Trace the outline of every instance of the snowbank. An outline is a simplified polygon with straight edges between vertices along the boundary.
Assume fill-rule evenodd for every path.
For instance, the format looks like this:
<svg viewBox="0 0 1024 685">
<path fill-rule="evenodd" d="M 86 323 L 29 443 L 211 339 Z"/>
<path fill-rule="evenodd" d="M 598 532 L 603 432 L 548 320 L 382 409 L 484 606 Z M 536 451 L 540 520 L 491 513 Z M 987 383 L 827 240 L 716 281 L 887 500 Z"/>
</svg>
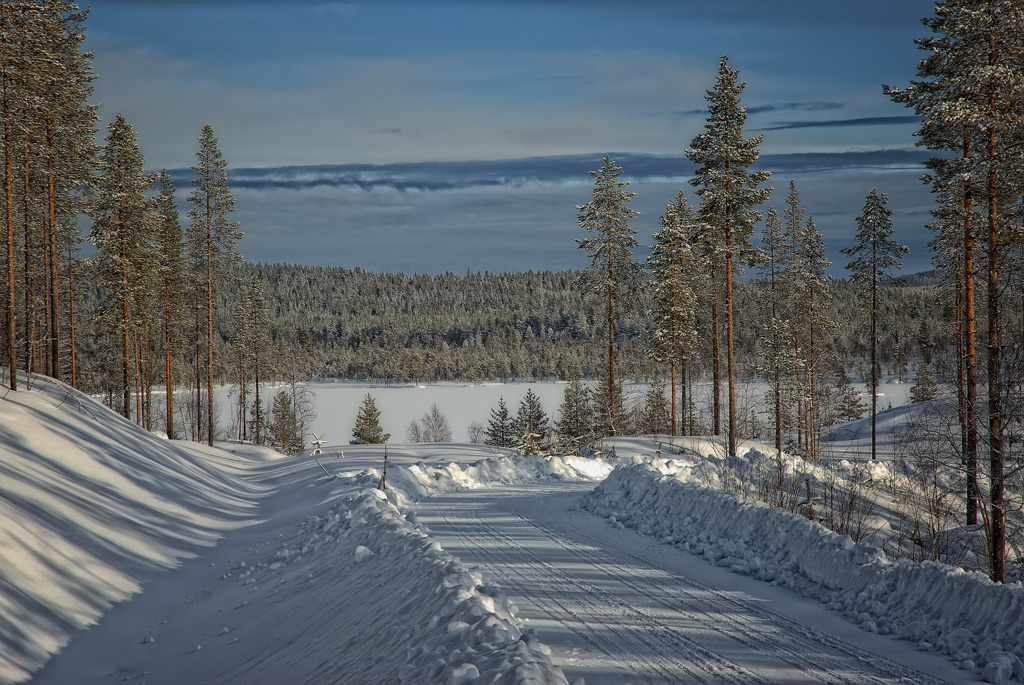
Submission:
<svg viewBox="0 0 1024 685">
<path fill-rule="evenodd" d="M 502 484 L 526 483 L 539 480 L 601 480 L 613 471 L 614 465 L 607 461 L 571 456 L 504 456 L 480 460 L 469 464 L 452 463 L 441 466 L 429 466 L 422 463 L 388 472 L 389 493 L 393 491 L 397 504 L 403 505 L 407 502 L 463 488 L 479 488 Z"/>
<path fill-rule="evenodd" d="M 0 683 L 23 681 L 66 643 L 72 633 L 95 622 L 108 608 L 140 590 L 143 581 L 214 544 L 223 533 L 250 520 L 262 489 L 233 476 L 181 444 L 157 438 L 71 388 L 48 378 L 34 377 L 31 391 L 7 392 L 0 401 L 0 679 Z"/>
<path fill-rule="evenodd" d="M 507 598 L 494 586 L 489 586 L 431 539 L 414 520 L 404 518 L 380 489 L 364 489 L 337 502 L 323 515 L 307 517 L 296 536 L 280 546 L 271 555 L 238 575 L 241 583 L 272 584 L 285 577 L 322 575 L 327 568 L 334 577 L 349 577 L 340 606 L 372 639 L 362 643 L 357 665 L 343 664 L 344 673 L 320 673 L 324 677 L 370 678 L 409 683 L 565 683 L 564 674 L 550 662 L 550 650 L 522 631 Z M 405 649 L 405 662 L 394 657 Z"/>
<path fill-rule="evenodd" d="M 961 669 L 978 672 L 989 682 L 1002 683 L 1024 679 L 1024 592 L 1020 585 L 995 585 L 984 576 L 937 563 L 888 562 L 878 548 L 836 534 L 800 516 L 756 502 L 742 502 L 733 494 L 705 488 L 693 481 L 692 465 L 658 460 L 654 464 L 636 464 L 618 468 L 580 503 L 582 508 L 605 517 L 615 525 L 631 527 L 696 554 L 714 564 L 813 596 L 851 618 L 864 629 L 916 642 L 919 649 L 945 653 Z"/>
<path fill-rule="evenodd" d="M 422 498 L 459 489 L 556 479 L 596 479 L 611 473 L 611 464 L 577 457 L 498 457 L 462 464 L 391 466 L 387 472 L 387 491 L 376 489 L 382 473 L 375 469 L 338 475 L 327 512 L 306 518 L 295 534 L 254 564 L 237 566 L 230 575 L 243 585 L 285 587 L 296 582 L 316 582 L 323 593 L 327 573 L 344 584 L 330 590 L 331 602 L 375 639 L 360 642 L 359 664 L 343 663 L 318 675 L 368 682 L 393 681 L 412 683 L 566 683 L 565 675 L 549 659 L 550 650 L 524 630 L 507 598 L 496 585 L 488 585 L 432 540 L 413 515 L 402 516 L 399 507 Z M 405 662 L 395 658 L 396 649 L 405 651 Z"/>
</svg>

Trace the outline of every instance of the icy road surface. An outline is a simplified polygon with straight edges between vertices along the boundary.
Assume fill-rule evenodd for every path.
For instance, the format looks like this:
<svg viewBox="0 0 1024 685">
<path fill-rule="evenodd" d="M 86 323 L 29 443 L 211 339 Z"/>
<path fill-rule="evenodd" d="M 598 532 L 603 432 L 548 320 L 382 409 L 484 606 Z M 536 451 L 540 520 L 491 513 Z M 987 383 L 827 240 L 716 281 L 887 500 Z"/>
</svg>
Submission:
<svg viewBox="0 0 1024 685">
<path fill-rule="evenodd" d="M 637 683 L 847 683 L 852 684 L 970 682 L 944 659 L 916 651 L 914 644 L 864 632 L 839 615 L 788 590 L 714 567 L 697 557 L 626 530 L 617 529 L 603 519 L 572 509 L 576 499 L 593 485 L 538 483 L 482 489 L 438 496 L 414 506 L 417 516 L 444 548 L 503 588 L 539 639 L 552 648 L 552 661 L 563 669 L 570 682 L 584 677 L 586 685 Z"/>
</svg>

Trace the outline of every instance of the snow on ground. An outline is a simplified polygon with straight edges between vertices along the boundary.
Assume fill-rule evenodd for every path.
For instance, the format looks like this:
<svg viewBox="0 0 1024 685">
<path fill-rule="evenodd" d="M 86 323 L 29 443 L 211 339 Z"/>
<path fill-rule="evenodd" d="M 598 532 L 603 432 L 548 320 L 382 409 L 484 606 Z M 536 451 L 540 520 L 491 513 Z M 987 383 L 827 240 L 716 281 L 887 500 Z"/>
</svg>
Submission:
<svg viewBox="0 0 1024 685">
<path fill-rule="evenodd" d="M 688 447 L 712 458 L 683 459 L 676 445 L 648 438 L 620 439 L 608 444 L 626 465 L 612 473 L 616 460 L 514 457 L 471 445 L 389 445 L 386 495 L 375 489 L 384 471 L 384 448 L 376 446 L 329 447 L 320 458 L 330 477 L 307 454 L 284 458 L 257 447 L 225 444 L 216 449 L 156 438 L 60 383 L 35 379 L 33 390 L 0 397 L 0 642 L 0 683 L 34 678 L 34 683 L 109 682 L 111 678 L 149 682 L 270 683 L 291 680 L 353 682 L 565 682 L 542 643 L 524 630 L 505 596 L 432 541 L 413 514 L 403 514 L 408 503 L 440 493 L 512 482 L 605 480 L 584 505 L 619 525 L 628 525 L 736 571 L 807 594 L 848 615 L 865 630 L 910 640 L 918 649 L 941 651 L 963 671 L 997 683 L 1024 679 L 1024 595 L 1019 585 L 996 587 L 982 577 L 935 564 L 891 564 L 875 549 L 836 535 L 809 520 L 713 490 L 728 479 L 710 441 L 691 440 Z M 330 435 L 337 442 L 348 436 L 332 427 Z M 475 404 L 472 417 L 482 414 L 490 408 Z M 70 645 L 39 670 L 70 639 Z M 740 461 L 760 452 L 745 450 Z"/>
<path fill-rule="evenodd" d="M 0 402 L 0 668 L 0 683 L 23 679 L 65 643 L 72 632 L 93 622 L 114 604 L 139 591 L 143 582 L 216 542 L 223 533 L 247 522 L 253 515 L 263 488 L 245 481 L 209 460 L 199 459 L 196 447 L 162 441 L 66 386 L 36 377 L 31 392 L 8 393 Z"/>
<path fill-rule="evenodd" d="M 435 402 L 449 421 L 455 442 L 469 441 L 469 427 L 474 422 L 486 425 L 491 409 L 497 409 L 499 399 L 503 398 L 510 413 L 514 416 L 523 397 L 530 389 L 536 394 L 549 418 L 553 420 L 563 399 L 566 383 L 513 381 L 503 382 L 404 384 L 381 384 L 353 381 L 338 382 L 313 382 L 306 386 L 314 396 L 317 413 L 310 430 L 320 436 L 326 435 L 333 444 L 348 443 L 360 405 L 367 393 L 372 395 L 381 414 L 380 421 L 384 430 L 391 433 L 393 442 L 405 442 L 408 423 L 421 418 Z M 906 404 L 910 385 L 890 380 L 879 385 L 879 411 Z M 633 401 L 640 401 L 649 386 L 645 383 L 625 383 L 623 393 Z M 760 401 L 766 387 L 758 383 L 746 383 L 746 392 Z M 697 397 L 710 392 L 710 383 L 697 383 L 692 390 Z M 220 407 L 229 407 L 232 400 L 226 387 L 220 395 Z M 267 407 L 279 388 L 269 388 L 264 392 Z M 226 420 L 232 413 L 226 409 L 222 413 Z M 853 387 L 863 388 L 863 383 Z"/>
<path fill-rule="evenodd" d="M 501 592 L 484 585 L 391 504 L 446 489 L 542 478 L 579 478 L 594 471 L 594 464 L 571 459 L 563 461 L 497 459 L 479 462 L 489 451 L 466 446 L 412 446 L 391 449 L 387 495 L 375 489 L 383 462 L 379 447 L 354 448 L 341 462 L 329 452 L 321 462 L 331 469 L 364 466 L 329 479 L 306 454 L 286 459 L 266 449 L 237 445 L 219 449 L 158 439 L 62 384 L 38 379 L 30 392 L 8 393 L 0 402 L 0 467 L 6 477 L 0 485 L 0 552 L 4 556 L 0 584 L 0 683 L 24 681 L 71 639 L 72 644 L 35 675 L 34 683 L 107 682 L 113 677 L 159 682 L 284 682 L 294 678 L 351 682 L 565 682 L 539 642 L 522 631 Z M 479 463 L 430 467 L 415 461 L 461 452 Z M 110 608 L 146 588 L 141 597 Z"/>
<path fill-rule="evenodd" d="M 808 518 L 755 501 L 742 501 L 737 495 L 704 487 L 703 482 L 722 482 L 721 465 L 712 460 L 637 459 L 634 465 L 617 469 L 580 503 L 582 508 L 607 518 L 613 525 L 630 527 L 705 558 L 710 563 L 815 597 L 832 609 L 843 613 L 865 630 L 910 641 L 923 651 L 938 651 L 948 656 L 957 667 L 970 673 L 977 672 L 988 682 L 1007 682 L 1024 676 L 1024 591 L 1019 584 L 996 585 L 983 576 L 939 563 L 889 563 L 879 548 L 834 533 Z"/>
</svg>

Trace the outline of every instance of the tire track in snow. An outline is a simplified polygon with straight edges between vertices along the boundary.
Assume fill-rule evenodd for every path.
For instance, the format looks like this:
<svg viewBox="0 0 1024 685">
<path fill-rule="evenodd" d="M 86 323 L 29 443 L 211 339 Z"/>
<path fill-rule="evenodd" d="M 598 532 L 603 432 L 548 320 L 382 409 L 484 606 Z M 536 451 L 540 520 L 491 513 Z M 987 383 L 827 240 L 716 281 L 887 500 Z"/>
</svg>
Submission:
<svg viewBox="0 0 1024 685">
<path fill-rule="evenodd" d="M 624 547 L 570 524 L 560 512 L 545 512 L 535 486 L 487 490 L 487 499 L 480 503 L 478 492 L 435 499 L 435 511 L 470 554 L 466 561 L 481 560 L 489 577 L 509 583 L 508 592 L 531 599 L 538 609 L 582 641 L 636 675 L 644 674 L 654 682 L 765 683 L 781 681 L 831 683 L 835 685 L 942 682 L 763 608 L 746 599 L 682 575 L 661 570 Z M 554 551 L 544 555 L 521 541 L 541 541 Z M 503 511 L 505 520 L 484 519 L 486 507 Z M 565 568 L 592 568 L 589 581 Z M 742 663 L 757 665 L 750 669 L 726 656 L 734 652 L 742 655 Z M 566 486 L 545 486 L 544 490 L 566 492 Z M 571 557 L 556 563 L 549 558 L 559 554 Z M 420 515 L 429 528 L 430 514 Z M 636 595 L 637 601 L 623 599 Z"/>
<path fill-rule="evenodd" d="M 917 684 L 939 685 L 945 682 L 870 653 L 833 636 L 817 631 L 777 613 L 742 600 L 733 593 L 721 590 L 683 574 L 668 574 L 649 569 L 645 571 L 644 584 L 636 583 L 634 567 L 627 567 L 612 561 L 600 561 L 601 564 L 616 568 L 620 582 L 640 593 L 656 598 L 670 608 L 706 624 L 708 628 L 737 641 L 753 651 L 770 655 L 788 663 L 817 682 L 843 684 L 910 682 Z M 563 539 L 573 548 L 580 548 L 579 544 L 565 537 L 566 530 L 578 538 L 588 539 L 596 547 L 615 550 L 618 554 L 647 566 L 649 562 L 605 537 L 599 537 L 570 524 L 564 518 L 560 520 L 561 531 L 531 519 L 531 523 L 547 535 Z M 524 516 L 515 506 L 517 499 L 506 497 L 499 500 L 501 509 L 516 516 Z M 710 610 L 692 611 L 695 601 L 705 602 L 711 600 Z M 850 661 L 863 669 L 850 673 Z"/>
<path fill-rule="evenodd" d="M 667 626 L 650 612 L 552 563 L 536 552 L 480 517 L 473 504 L 457 506 L 462 516 L 455 518 L 449 505 L 437 513 L 473 556 L 483 560 L 491 577 L 512 582 L 522 596 L 526 596 L 552 619 L 637 677 L 643 673 L 654 683 L 712 683 L 767 684 L 771 681 L 706 648 L 688 636 Z M 608 572 L 597 558 L 602 553 L 600 549 L 590 548 L 585 555 L 567 547 L 567 541 L 544 530 L 514 512 L 514 525 L 537 532 L 580 559 L 585 566 L 593 566 L 614 582 L 622 580 L 618 574 Z M 516 562 L 508 565 L 494 549 L 513 552 Z M 644 598 L 658 600 L 645 590 L 640 593 Z M 560 610 L 572 620 L 559 617 Z"/>
</svg>

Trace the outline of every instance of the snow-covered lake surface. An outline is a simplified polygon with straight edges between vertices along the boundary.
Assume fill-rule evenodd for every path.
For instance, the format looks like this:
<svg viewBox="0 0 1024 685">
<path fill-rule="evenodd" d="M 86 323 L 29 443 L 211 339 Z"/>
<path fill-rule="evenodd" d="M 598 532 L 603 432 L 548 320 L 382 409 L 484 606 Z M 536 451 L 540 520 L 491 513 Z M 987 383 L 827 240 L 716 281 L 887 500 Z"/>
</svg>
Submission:
<svg viewBox="0 0 1024 685">
<path fill-rule="evenodd" d="M 567 383 L 518 381 L 470 383 L 394 384 L 386 385 L 353 381 L 339 382 L 314 382 L 306 386 L 315 398 L 316 416 L 311 425 L 311 431 L 321 436 L 326 435 L 331 444 L 342 445 L 349 442 L 359 408 L 367 394 L 372 395 L 381 414 L 380 421 L 384 431 L 391 433 L 393 442 L 405 442 L 408 423 L 422 417 L 435 402 L 448 421 L 456 442 L 469 442 L 469 426 L 475 422 L 486 426 L 491 410 L 496 408 L 502 398 L 513 417 L 521 401 L 529 389 L 537 395 L 550 420 L 555 420 Z M 906 404 L 911 385 L 890 380 L 879 385 L 878 411 Z M 623 391 L 629 401 L 640 401 L 648 386 L 643 383 L 625 383 Z M 753 397 L 762 398 L 765 388 L 759 383 L 750 383 L 745 391 Z M 229 416 L 228 404 L 232 400 L 222 391 L 220 399 L 223 417 Z M 693 391 L 697 397 L 710 392 L 710 383 L 698 383 Z M 275 389 L 267 389 L 262 393 L 268 406 Z M 854 387 L 865 393 L 863 384 L 854 383 Z M 868 433 L 858 436 L 863 439 L 870 437 Z"/>
<path fill-rule="evenodd" d="M 890 564 L 879 553 L 796 516 L 705 487 L 724 477 L 699 440 L 668 446 L 645 437 L 616 441 L 617 460 L 509 457 L 476 445 L 389 445 L 386 495 L 379 490 L 384 448 L 346 445 L 351 425 L 325 425 L 329 444 L 319 466 L 308 454 L 286 457 L 258 447 L 225 443 L 215 448 L 158 439 L 60 384 L 40 380 L 31 392 L 9 393 L 0 400 L 0 682 L 54 683 L 366 683 L 689 682 L 780 683 L 1008 682 L 1024 680 L 1024 591 L 937 564 Z M 463 402 L 458 387 L 394 389 L 396 399 L 371 389 L 393 432 L 437 401 L 454 425 L 482 420 L 501 394 L 511 409 L 530 386 L 554 413 L 564 385 L 507 384 Z M 353 402 L 344 414 L 353 418 L 367 387 L 343 383 Z M 325 398 L 321 417 L 336 411 Z"/>
</svg>

